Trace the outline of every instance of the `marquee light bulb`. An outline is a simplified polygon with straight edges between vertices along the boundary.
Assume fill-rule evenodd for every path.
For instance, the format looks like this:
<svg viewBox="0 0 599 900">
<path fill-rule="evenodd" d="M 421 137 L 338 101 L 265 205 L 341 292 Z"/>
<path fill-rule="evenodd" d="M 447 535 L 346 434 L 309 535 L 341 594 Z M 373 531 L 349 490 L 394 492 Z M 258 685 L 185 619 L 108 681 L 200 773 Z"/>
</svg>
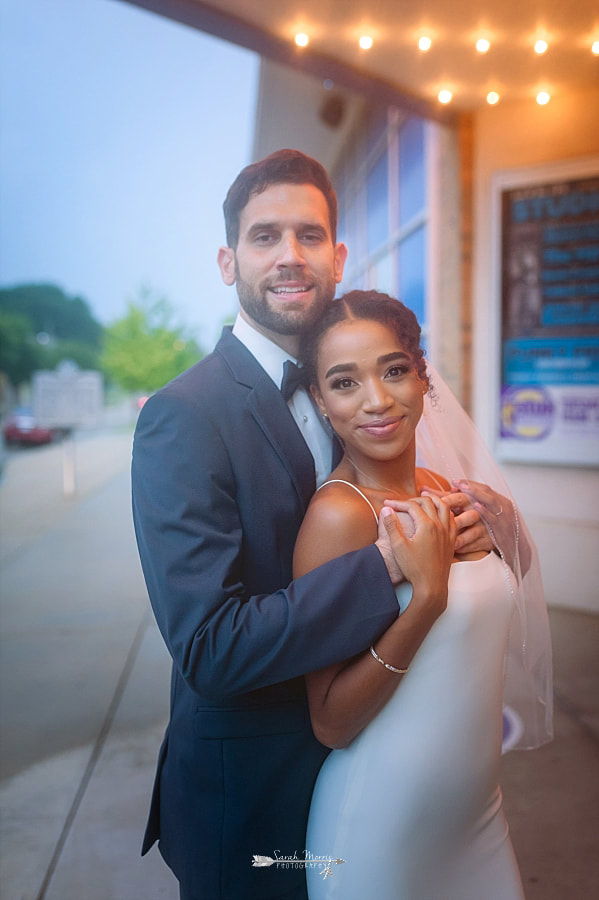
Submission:
<svg viewBox="0 0 599 900">
<path fill-rule="evenodd" d="M 544 40 L 540 39 L 535 42 L 534 48 L 535 52 L 540 55 L 546 52 L 548 48 L 548 43 Z"/>
<path fill-rule="evenodd" d="M 432 40 L 427 36 L 421 36 L 418 42 L 418 46 L 421 51 L 424 52 L 428 51 L 432 45 Z"/>
<path fill-rule="evenodd" d="M 476 43 L 476 50 L 482 54 L 488 51 L 490 47 L 490 43 L 487 39 L 481 38 Z"/>
<path fill-rule="evenodd" d="M 373 38 L 367 35 L 364 35 L 359 38 L 359 45 L 362 49 L 367 50 L 371 48 L 373 44 Z"/>
<path fill-rule="evenodd" d="M 452 92 L 446 89 L 439 91 L 438 99 L 441 103 L 445 104 L 449 103 L 452 99 Z"/>
<path fill-rule="evenodd" d="M 308 45 L 309 41 L 309 36 L 304 33 L 297 33 L 295 36 L 295 41 L 296 45 L 300 47 L 304 47 Z"/>
<path fill-rule="evenodd" d="M 536 98 L 536 102 L 540 105 L 545 105 L 549 102 L 550 98 L 549 92 L 542 91 L 537 94 Z"/>
<path fill-rule="evenodd" d="M 489 104 L 494 105 L 499 102 L 500 96 L 496 91 L 492 91 L 487 94 L 486 100 Z"/>
</svg>

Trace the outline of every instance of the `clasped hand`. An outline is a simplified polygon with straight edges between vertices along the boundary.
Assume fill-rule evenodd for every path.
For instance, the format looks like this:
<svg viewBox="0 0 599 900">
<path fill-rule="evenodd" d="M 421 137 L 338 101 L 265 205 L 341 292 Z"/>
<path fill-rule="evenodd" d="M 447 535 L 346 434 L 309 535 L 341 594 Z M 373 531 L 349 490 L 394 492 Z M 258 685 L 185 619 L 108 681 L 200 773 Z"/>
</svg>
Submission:
<svg viewBox="0 0 599 900">
<path fill-rule="evenodd" d="M 448 503 L 436 496 L 429 495 L 406 501 L 388 500 L 381 512 L 377 545 L 385 561 L 392 583 L 397 584 L 403 580 L 409 581 L 415 590 L 429 596 L 446 598 L 449 569 L 453 558 L 457 529 L 456 523 Z"/>
<path fill-rule="evenodd" d="M 472 531 L 467 527 L 461 531 L 456 542 L 456 549 L 460 552 L 469 552 L 475 549 L 498 549 L 517 576 L 524 575 L 530 567 L 532 551 L 525 534 L 521 534 L 517 510 L 511 499 L 495 491 L 486 485 L 465 479 L 453 481 L 452 493 L 444 498 L 450 502 L 451 496 L 464 497 L 471 507 L 455 518 L 460 530 L 460 519 L 468 514 L 477 513 L 480 518 L 477 529 Z M 486 538 L 481 532 L 481 526 L 485 526 Z M 520 573 L 517 570 L 517 561 L 519 556 Z M 481 546 L 470 546 L 479 541 Z"/>
<path fill-rule="evenodd" d="M 501 549 L 512 569 L 517 547 L 518 525 L 512 501 L 484 484 L 466 479 L 452 480 L 452 489 L 448 492 L 432 489 L 423 490 L 423 496 L 442 499 L 451 511 L 457 532 L 454 551 L 461 554 L 493 550 L 495 546 Z M 389 526 L 385 527 L 382 515 L 377 544 L 385 560 L 393 585 L 410 578 L 402 570 L 400 560 L 397 555 L 398 543 L 390 538 L 394 531 L 389 532 Z M 396 526 L 401 525 L 405 532 L 407 527 L 409 538 L 410 519 L 406 517 L 405 505 L 389 500 L 385 504 L 401 516 Z M 519 548 L 523 573 L 528 567 L 528 557 L 525 552 L 526 548 L 522 544 Z"/>
</svg>

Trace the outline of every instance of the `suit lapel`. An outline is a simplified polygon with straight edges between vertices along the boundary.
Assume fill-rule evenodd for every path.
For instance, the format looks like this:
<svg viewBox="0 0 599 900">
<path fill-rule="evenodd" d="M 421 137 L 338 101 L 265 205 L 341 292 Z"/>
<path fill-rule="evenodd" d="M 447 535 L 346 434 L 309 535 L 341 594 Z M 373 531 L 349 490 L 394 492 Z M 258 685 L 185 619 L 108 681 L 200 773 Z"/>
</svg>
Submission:
<svg viewBox="0 0 599 900">
<path fill-rule="evenodd" d="M 344 452 L 339 440 L 335 433 L 333 433 L 332 454 L 332 469 L 334 469 L 338 466 L 341 461 Z"/>
<path fill-rule="evenodd" d="M 279 391 L 265 372 L 264 377 L 265 384 L 258 383 L 248 398 L 249 407 L 258 424 L 286 467 L 301 501 L 304 513 L 315 490 L 315 471 L 313 457 Z"/>
<path fill-rule="evenodd" d="M 313 457 L 298 428 L 279 390 L 254 357 L 241 342 L 226 329 L 215 350 L 224 358 L 235 380 L 249 388 L 248 397 L 248 407 L 265 436 L 277 453 L 288 472 L 301 503 L 304 513 L 315 490 L 315 473 Z"/>
</svg>

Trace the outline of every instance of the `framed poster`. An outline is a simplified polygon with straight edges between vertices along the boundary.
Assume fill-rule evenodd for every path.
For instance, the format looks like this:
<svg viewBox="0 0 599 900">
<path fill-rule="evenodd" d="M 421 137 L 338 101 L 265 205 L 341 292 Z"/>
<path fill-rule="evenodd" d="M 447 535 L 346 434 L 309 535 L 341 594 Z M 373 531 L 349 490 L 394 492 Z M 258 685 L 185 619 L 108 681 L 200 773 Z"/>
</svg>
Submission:
<svg viewBox="0 0 599 900">
<path fill-rule="evenodd" d="M 496 269 L 499 273 L 500 339 L 500 386 L 496 427 L 498 456 L 505 461 L 552 463 L 581 466 L 599 466 L 599 158 L 496 174 L 494 181 L 495 208 L 499 215 Z"/>
</svg>

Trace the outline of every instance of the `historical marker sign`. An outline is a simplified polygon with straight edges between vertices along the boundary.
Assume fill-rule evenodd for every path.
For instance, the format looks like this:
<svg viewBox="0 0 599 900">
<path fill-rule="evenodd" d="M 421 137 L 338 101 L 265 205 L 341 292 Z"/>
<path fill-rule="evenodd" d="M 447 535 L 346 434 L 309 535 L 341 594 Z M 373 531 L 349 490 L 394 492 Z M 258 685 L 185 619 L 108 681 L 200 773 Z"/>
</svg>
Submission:
<svg viewBox="0 0 599 900">
<path fill-rule="evenodd" d="M 90 427 L 99 424 L 103 408 L 103 377 L 98 371 L 82 370 L 73 362 L 65 361 L 60 364 L 55 371 L 38 371 L 32 375 L 33 410 L 36 420 L 41 424 L 56 428 Z"/>
</svg>

